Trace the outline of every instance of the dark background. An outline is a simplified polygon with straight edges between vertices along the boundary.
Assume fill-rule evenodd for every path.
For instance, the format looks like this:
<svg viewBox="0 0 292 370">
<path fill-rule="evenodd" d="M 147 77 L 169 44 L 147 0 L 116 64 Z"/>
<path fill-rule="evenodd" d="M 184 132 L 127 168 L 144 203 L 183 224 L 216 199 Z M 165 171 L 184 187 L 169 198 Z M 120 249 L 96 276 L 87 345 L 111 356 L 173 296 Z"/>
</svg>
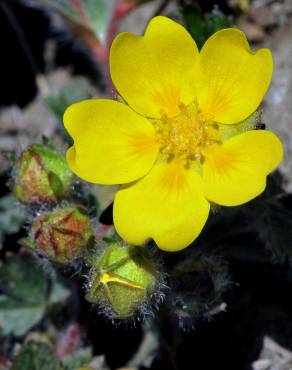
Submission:
<svg viewBox="0 0 292 370">
<path fill-rule="evenodd" d="M 222 252 L 228 262 L 232 282 L 224 297 L 227 304 L 227 312 L 218 314 L 211 320 L 196 320 L 192 330 L 180 330 L 175 324 L 163 321 L 156 325 L 162 325 L 161 329 L 164 334 L 164 343 L 161 347 L 161 352 L 150 369 L 184 369 L 213 370 L 217 369 L 232 370 L 252 370 L 251 363 L 258 358 L 264 335 L 269 335 L 285 348 L 292 349 L 292 275 L 290 265 L 286 263 L 280 265 L 272 263 L 256 235 L 250 235 L 241 240 L 242 248 L 247 249 L 255 245 L 261 260 L 244 260 L 231 249 Z M 37 92 L 35 81 L 36 74 L 45 70 L 43 54 L 45 41 L 49 38 L 55 38 L 58 46 L 56 64 L 60 66 L 71 65 L 75 74 L 85 75 L 94 80 L 96 79 L 96 69 L 86 50 L 76 46 L 75 41 L 68 35 L 62 35 L 51 27 L 48 15 L 42 11 L 27 7 L 16 1 L 0 0 L 0 15 L 1 65 L 0 72 L 1 90 L 0 103 L 2 107 L 14 104 L 24 107 L 34 98 Z M 88 338 L 94 345 L 96 353 L 105 353 L 107 361 L 114 369 L 121 366 L 130 358 L 137 347 L 141 338 L 141 328 L 138 322 L 135 328 L 131 325 L 113 325 L 97 315 L 82 298 L 80 307 L 76 308 L 80 320 L 88 329 Z M 28 55 L 13 23 L 16 19 L 22 31 L 30 50 Z M 5 244 L 5 251 L 12 250 L 18 235 L 8 238 Z M 9 191 L 5 184 L 6 174 L 1 181 L 0 196 Z M 206 8 L 214 6 L 213 1 L 205 2 Z M 291 207 L 290 197 L 287 197 L 287 209 Z M 223 5 L 228 12 L 228 7 Z"/>
</svg>

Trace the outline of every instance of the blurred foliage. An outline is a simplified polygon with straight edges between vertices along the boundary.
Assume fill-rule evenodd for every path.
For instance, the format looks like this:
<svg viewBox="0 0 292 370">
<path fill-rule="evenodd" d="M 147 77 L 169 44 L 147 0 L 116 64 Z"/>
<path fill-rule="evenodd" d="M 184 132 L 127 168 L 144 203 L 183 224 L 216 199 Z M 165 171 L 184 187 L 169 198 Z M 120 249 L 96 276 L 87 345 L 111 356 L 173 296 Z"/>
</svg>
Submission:
<svg viewBox="0 0 292 370">
<path fill-rule="evenodd" d="M 199 49 L 200 49 L 208 38 L 214 33 L 221 29 L 233 27 L 233 17 L 227 16 L 216 7 L 209 13 L 204 13 L 198 5 L 194 4 L 195 5 L 189 5 L 182 8 L 181 11 L 185 25 L 188 30 L 196 42 Z"/>
<path fill-rule="evenodd" d="M 94 357 L 90 347 L 78 349 L 73 354 L 60 359 L 56 356 L 52 343 L 50 342 L 48 338 L 43 338 L 36 336 L 37 338 L 28 340 L 21 348 L 10 370 L 109 370 L 105 363 L 104 356 Z"/>
<path fill-rule="evenodd" d="M 97 197 L 92 190 L 93 189 L 89 189 L 86 192 L 84 202 L 85 200 L 85 205 L 88 210 L 89 215 L 93 218 L 97 218 L 99 216 L 100 212 L 100 206 L 99 201 Z"/>
<path fill-rule="evenodd" d="M 37 258 L 27 253 L 21 253 L 7 256 L 6 260 L 1 264 L 0 269 L 0 335 L 9 335 L 22 336 L 43 318 L 46 310 L 50 304 L 62 302 L 68 297 L 69 293 L 60 283 L 47 277 Z"/>
<path fill-rule="evenodd" d="M 252 0 L 229 0 L 230 5 L 235 8 L 238 8 L 240 11 L 245 12 L 249 9 L 251 1 Z"/>
<path fill-rule="evenodd" d="M 225 309 L 225 304 L 223 301 L 223 295 L 230 283 L 227 265 L 221 257 L 211 255 L 195 249 L 188 252 L 188 257 L 179 262 L 174 268 L 170 277 L 170 284 L 176 313 L 180 320 L 182 326 L 188 326 L 189 321 L 203 317 L 207 318 L 218 312 Z"/>
<path fill-rule="evenodd" d="M 63 127 L 63 115 L 67 107 L 74 103 L 84 99 L 88 99 L 93 97 L 93 91 L 90 91 L 88 84 L 85 79 L 81 78 L 76 78 L 67 85 L 60 90 L 57 94 L 46 97 L 46 102 L 48 106 L 52 112 L 56 117 Z"/>
<path fill-rule="evenodd" d="M 46 343 L 30 341 L 22 347 L 20 352 L 17 357 L 15 362 L 10 370 L 61 370 L 60 365 L 59 367 L 59 362 L 54 356 L 52 348 Z"/>
<path fill-rule="evenodd" d="M 65 370 L 75 370 L 78 368 L 88 365 L 92 359 L 93 356 L 92 351 L 90 348 L 84 348 L 86 349 L 81 349 L 79 350 L 75 353 L 69 356 L 66 356 L 62 361 L 63 366 Z"/>
<path fill-rule="evenodd" d="M 268 178 L 268 186 L 266 190 L 263 194 L 247 205 L 242 209 L 245 214 L 247 219 L 246 221 L 248 229 L 249 229 L 255 232 L 263 243 L 268 252 L 271 254 L 273 261 L 282 264 L 287 262 L 292 265 L 292 196 L 289 194 L 285 194 L 282 188 L 282 182 L 283 180 L 279 172 Z"/>
<path fill-rule="evenodd" d="M 90 31 L 103 43 L 106 41 L 106 37 L 107 29 L 111 14 L 114 3 L 114 0 L 33 0 L 37 4 L 43 6 L 56 11 L 65 17 L 72 22 L 79 24 L 84 27 Z"/>
<path fill-rule="evenodd" d="M 19 231 L 25 220 L 25 209 L 19 205 L 16 201 L 15 197 L 10 194 L 0 198 L 0 250 L 5 239 L 5 235 L 17 233 Z"/>
</svg>

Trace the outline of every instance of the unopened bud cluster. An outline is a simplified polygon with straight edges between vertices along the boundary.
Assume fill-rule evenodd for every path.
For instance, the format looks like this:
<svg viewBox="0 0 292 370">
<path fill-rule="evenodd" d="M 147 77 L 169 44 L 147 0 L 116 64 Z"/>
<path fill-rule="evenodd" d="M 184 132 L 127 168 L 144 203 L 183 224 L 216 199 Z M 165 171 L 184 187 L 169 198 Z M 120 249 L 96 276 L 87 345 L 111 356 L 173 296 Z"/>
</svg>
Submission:
<svg viewBox="0 0 292 370">
<path fill-rule="evenodd" d="M 90 265 L 86 298 L 89 302 L 99 305 L 104 313 L 110 317 L 122 319 L 131 317 L 136 313 L 146 314 L 151 311 L 152 303 L 156 303 L 161 297 L 160 288 L 162 279 L 151 257 L 143 248 L 126 245 L 119 241 L 108 241 L 104 248 L 97 244 L 94 237 L 94 232 L 88 212 L 84 206 L 74 203 L 74 194 L 72 184 L 74 176 L 67 166 L 65 158 L 53 148 L 49 143 L 32 145 L 22 153 L 16 166 L 13 189 L 15 196 L 33 212 L 34 216 L 28 237 L 23 240 L 23 245 L 46 257 L 52 262 L 63 265 L 71 264 L 77 259 Z M 65 200 L 71 190 L 72 200 Z"/>
</svg>

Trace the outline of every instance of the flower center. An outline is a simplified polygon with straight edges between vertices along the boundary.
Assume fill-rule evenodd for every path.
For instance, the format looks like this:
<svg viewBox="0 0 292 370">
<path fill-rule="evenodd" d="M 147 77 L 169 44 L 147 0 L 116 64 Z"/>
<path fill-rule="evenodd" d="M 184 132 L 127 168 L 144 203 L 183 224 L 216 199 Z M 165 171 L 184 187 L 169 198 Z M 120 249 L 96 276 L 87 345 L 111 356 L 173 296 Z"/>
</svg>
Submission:
<svg viewBox="0 0 292 370">
<path fill-rule="evenodd" d="M 187 106 L 181 106 L 180 112 L 177 116 L 171 117 L 163 116 L 162 119 L 155 121 L 155 125 L 157 129 L 159 146 L 160 145 L 160 153 L 168 160 L 176 157 L 187 160 L 202 160 L 203 158 L 206 147 L 212 144 L 219 143 L 218 125 L 213 121 L 211 117 L 208 117 L 199 111 L 196 103 L 193 103 Z"/>
</svg>

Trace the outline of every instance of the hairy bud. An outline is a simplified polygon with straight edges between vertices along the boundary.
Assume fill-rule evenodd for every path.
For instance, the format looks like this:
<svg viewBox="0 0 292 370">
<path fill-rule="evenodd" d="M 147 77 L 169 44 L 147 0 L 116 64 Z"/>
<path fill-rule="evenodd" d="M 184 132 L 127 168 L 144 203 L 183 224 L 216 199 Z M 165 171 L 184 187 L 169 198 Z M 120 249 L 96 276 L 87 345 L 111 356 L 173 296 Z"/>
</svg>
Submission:
<svg viewBox="0 0 292 370">
<path fill-rule="evenodd" d="M 122 246 L 117 242 L 115 242 L 108 245 L 108 246 L 101 256 L 91 258 L 92 269 L 90 277 L 89 288 L 86 298 L 90 302 L 99 304 L 105 307 L 112 318 L 117 318 L 121 319 L 130 317 L 146 303 L 154 292 L 157 287 L 157 273 L 152 261 L 145 253 L 142 248 L 129 246 Z"/>
<path fill-rule="evenodd" d="M 13 191 L 18 200 L 26 204 L 49 202 L 56 201 L 64 198 L 68 192 L 72 183 L 74 175 L 68 168 L 65 158 L 59 153 L 49 144 L 35 144 L 30 146 L 24 151 L 21 154 L 17 165 Z"/>
<path fill-rule="evenodd" d="M 68 263 L 77 258 L 82 256 L 87 249 L 93 245 L 94 241 L 93 231 L 89 216 L 85 208 L 81 206 L 70 206 L 72 207 L 58 208 L 50 212 L 44 213 L 35 219 L 32 225 L 30 235 L 25 244 L 40 252 L 41 252 L 53 261 L 64 264 Z"/>
</svg>

